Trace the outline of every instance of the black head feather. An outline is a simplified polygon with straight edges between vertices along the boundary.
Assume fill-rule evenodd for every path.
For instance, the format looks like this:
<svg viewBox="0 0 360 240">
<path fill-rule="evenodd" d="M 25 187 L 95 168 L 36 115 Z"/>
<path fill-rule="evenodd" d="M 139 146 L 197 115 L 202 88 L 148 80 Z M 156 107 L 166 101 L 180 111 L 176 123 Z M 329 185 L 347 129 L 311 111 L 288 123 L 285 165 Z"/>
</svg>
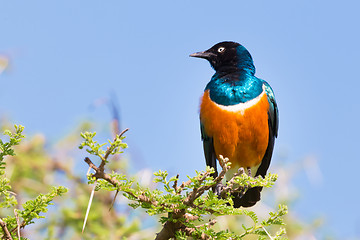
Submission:
<svg viewBox="0 0 360 240">
<path fill-rule="evenodd" d="M 234 70 L 243 69 L 249 70 L 255 74 L 255 69 L 252 58 L 249 52 L 243 46 L 238 43 L 229 41 L 228 41 L 218 43 L 209 49 L 205 51 L 192 54 L 189 56 L 194 57 L 203 58 L 208 60 L 213 68 L 217 71 L 230 71 Z"/>
</svg>

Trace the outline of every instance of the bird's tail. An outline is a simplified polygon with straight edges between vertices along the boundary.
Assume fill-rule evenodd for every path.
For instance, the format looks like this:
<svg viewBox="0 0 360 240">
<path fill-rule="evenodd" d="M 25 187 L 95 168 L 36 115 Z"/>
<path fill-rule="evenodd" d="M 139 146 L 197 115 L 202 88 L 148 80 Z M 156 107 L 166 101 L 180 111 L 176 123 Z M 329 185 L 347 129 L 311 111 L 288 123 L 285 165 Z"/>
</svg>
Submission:
<svg viewBox="0 0 360 240">
<path fill-rule="evenodd" d="M 256 204 L 260 199 L 260 192 L 262 191 L 262 187 L 253 187 L 255 188 L 251 188 L 244 193 L 246 194 L 238 193 L 234 193 L 233 196 L 234 207 L 236 208 L 243 207 L 250 207 Z"/>
</svg>

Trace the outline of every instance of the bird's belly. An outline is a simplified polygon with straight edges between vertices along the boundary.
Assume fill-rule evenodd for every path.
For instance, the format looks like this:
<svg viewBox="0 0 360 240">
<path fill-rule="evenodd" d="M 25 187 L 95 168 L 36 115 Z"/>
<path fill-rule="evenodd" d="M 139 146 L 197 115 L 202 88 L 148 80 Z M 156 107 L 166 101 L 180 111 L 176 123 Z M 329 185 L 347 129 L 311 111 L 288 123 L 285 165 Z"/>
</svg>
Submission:
<svg viewBox="0 0 360 240">
<path fill-rule="evenodd" d="M 213 138 L 215 152 L 217 156 L 221 155 L 228 158 L 232 163 L 232 168 L 247 167 L 252 168 L 258 166 L 261 162 L 267 149 L 269 133 L 268 116 L 269 103 L 265 92 L 261 93 L 257 98 L 247 102 L 229 106 L 218 105 L 210 99 L 209 90 L 206 90 L 202 98 L 200 113 L 200 119 L 208 136 Z"/>
</svg>

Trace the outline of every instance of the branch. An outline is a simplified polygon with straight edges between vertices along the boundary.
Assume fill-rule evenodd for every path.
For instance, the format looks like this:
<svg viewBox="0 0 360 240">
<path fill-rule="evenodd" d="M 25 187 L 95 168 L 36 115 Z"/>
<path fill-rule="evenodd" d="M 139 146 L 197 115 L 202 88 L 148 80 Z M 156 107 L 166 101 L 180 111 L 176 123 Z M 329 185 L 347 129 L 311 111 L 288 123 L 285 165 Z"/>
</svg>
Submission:
<svg viewBox="0 0 360 240">
<path fill-rule="evenodd" d="M 179 222 L 174 223 L 176 222 L 167 221 L 164 225 L 162 229 L 159 233 L 157 233 L 155 240 L 165 240 L 176 237 L 175 236 L 175 232 L 180 228 L 182 224 Z"/>
<path fill-rule="evenodd" d="M 197 226 L 194 228 L 192 228 L 186 227 L 183 231 L 189 236 L 191 236 L 196 230 L 194 229 L 197 228 L 200 228 L 206 226 L 213 226 L 216 222 L 216 220 L 215 219 L 211 219 L 210 221 L 209 219 L 209 223 L 207 223 Z M 200 239 L 205 240 L 210 239 L 210 237 L 204 233 L 203 232 L 199 238 Z"/>
<path fill-rule="evenodd" d="M 173 186 L 172 187 L 174 188 L 175 192 L 175 194 L 179 194 L 182 192 L 179 192 L 179 187 L 177 186 L 179 177 L 179 174 L 177 174 L 176 179 L 174 182 Z"/>
<path fill-rule="evenodd" d="M 115 145 L 110 145 L 112 146 L 108 147 L 107 151 L 106 151 L 104 156 L 101 158 L 102 160 L 101 164 L 99 166 L 100 169 L 104 170 L 104 167 L 106 163 L 106 161 L 109 156 L 113 150 L 114 149 L 113 146 Z M 118 138 L 120 139 L 124 133 L 125 133 L 130 129 L 128 128 L 127 128 L 125 129 L 118 135 L 117 134 L 115 138 L 114 139 L 114 143 Z"/>
<path fill-rule="evenodd" d="M 96 178 L 97 179 L 104 179 L 115 187 L 117 187 L 121 184 L 120 183 L 117 179 L 111 177 L 109 174 L 105 173 L 104 169 L 100 169 L 100 167 L 97 167 L 87 156 L 84 160 L 95 172 L 92 176 Z M 124 190 L 126 191 L 123 191 L 128 194 L 142 202 L 149 203 L 155 206 L 157 206 L 157 202 L 152 200 L 143 194 L 136 196 L 133 192 Z"/>
<path fill-rule="evenodd" d="M 100 166 L 98 167 L 94 164 L 93 163 L 87 156 L 84 160 L 95 172 L 92 176 L 96 178 L 97 179 L 103 179 L 107 181 L 113 185 L 115 187 L 117 187 L 120 183 L 119 181 L 114 178 L 112 178 L 109 174 L 105 173 L 104 168 L 101 169 Z"/>
<path fill-rule="evenodd" d="M 13 240 L 13 239 L 7 227 L 6 221 L 5 223 L 1 218 L 0 220 L 0 226 L 2 227 L 4 234 L 2 238 L 3 239 L 9 240 Z"/>
<path fill-rule="evenodd" d="M 176 202 L 168 199 L 168 195 L 164 196 L 157 192 L 153 193 L 143 189 L 136 190 L 131 187 L 132 182 L 122 182 L 124 178 L 115 178 L 106 173 L 104 169 L 108 157 L 116 148 L 116 141 L 129 129 L 126 129 L 117 136 L 114 141 L 104 154 L 100 156 L 102 161 L 98 167 L 87 157 L 83 160 L 96 172 L 91 176 L 97 179 L 102 179 L 114 186 L 117 190 L 126 193 L 125 196 L 137 203 L 131 206 L 136 207 L 141 206 L 147 209 L 152 214 L 168 213 L 168 217 L 162 220 L 164 224 L 160 232 L 156 234 L 156 240 L 165 240 L 176 237 L 177 233 L 183 234 L 181 236 L 193 237 L 197 239 L 209 239 L 212 230 L 207 228 L 212 226 L 216 223 L 216 219 L 211 219 L 209 223 L 196 226 L 192 223 L 205 214 L 223 215 L 230 212 L 235 213 L 231 206 L 227 205 L 223 207 L 203 204 L 207 198 L 197 200 L 207 191 L 221 183 L 230 168 L 230 164 L 227 158 L 219 157 L 219 163 L 222 169 L 218 176 L 213 179 L 211 177 L 212 171 L 208 168 L 206 172 L 201 173 L 178 186 L 178 181 L 179 175 L 169 181 L 166 180 L 167 174 L 166 172 L 159 171 L 157 182 L 161 182 L 166 185 L 165 188 L 168 193 L 176 195 Z M 251 186 L 251 182 L 239 183 L 238 176 L 244 174 L 244 169 L 240 168 L 233 176 L 223 188 L 220 198 L 224 198 L 226 203 L 230 194 L 240 191 L 245 192 Z M 169 183 L 174 180 L 173 187 L 174 191 L 169 190 Z M 208 235 L 200 230 L 204 228 L 210 231 Z M 182 196 L 184 189 L 189 190 Z M 210 198 L 216 198 L 216 195 L 211 195 Z M 220 205 L 223 200 L 218 200 Z"/>
<path fill-rule="evenodd" d="M 199 197 L 203 194 L 206 189 L 210 189 L 212 186 L 212 185 L 210 186 L 202 186 L 199 188 L 194 188 L 192 192 L 190 192 L 189 196 L 185 199 L 184 204 L 189 206 Z M 199 184 L 201 184 L 206 178 L 206 177 L 210 176 L 210 172 L 206 172 L 204 173 L 203 173 L 199 180 Z"/>
<path fill-rule="evenodd" d="M 198 228 L 205 226 L 212 226 L 217 222 L 213 218 L 209 223 L 197 226 L 195 228 L 187 227 L 180 221 L 172 221 L 175 219 L 185 219 L 185 221 L 191 220 L 195 217 L 190 214 L 186 213 L 185 209 L 182 209 L 176 213 L 171 215 L 171 220 L 168 220 L 164 225 L 161 231 L 156 235 L 156 240 L 166 240 L 175 237 L 175 233 L 180 230 L 190 237 L 196 230 Z M 183 200 L 183 204 L 189 206 L 189 207 L 207 211 L 210 213 L 217 213 L 213 209 L 200 207 L 193 202 L 202 195 L 206 191 L 210 189 L 215 186 L 222 181 L 226 173 L 231 167 L 227 164 L 227 159 L 220 158 L 219 162 L 222 168 L 222 170 L 219 174 L 214 180 L 214 183 L 210 185 L 204 185 L 198 188 L 194 188 L 189 194 L 188 197 Z M 186 182 L 183 182 L 178 188 L 176 180 L 173 187 L 176 193 L 180 194 L 183 189 L 188 186 L 192 183 L 191 179 Z M 208 171 L 199 176 L 199 184 L 203 183 L 206 179 L 211 173 Z M 203 233 L 198 239 L 209 239 L 209 236 Z"/>
<path fill-rule="evenodd" d="M 17 225 L 17 233 L 18 239 L 21 239 L 20 232 L 20 222 L 18 214 L 16 209 L 14 209 L 14 214 L 16 219 Z"/>
<path fill-rule="evenodd" d="M 235 179 L 235 177 L 239 176 L 243 174 L 244 174 L 244 170 L 241 166 L 241 168 L 239 168 L 237 173 L 234 174 L 232 178 L 228 181 L 227 185 L 223 187 L 221 194 L 222 197 L 225 197 L 228 192 L 232 193 L 246 188 L 247 187 L 242 186 L 238 186 L 237 189 L 234 189 Z"/>
<path fill-rule="evenodd" d="M 125 133 L 130 129 L 128 128 L 124 129 L 118 136 L 117 134 L 115 138 L 114 139 L 114 143 L 118 138 L 120 139 L 124 133 Z M 110 146 L 107 150 L 104 156 L 104 159 L 107 159 L 110 154 L 111 153 L 113 149 L 112 150 L 112 146 Z M 101 168 L 101 165 L 100 166 Z"/>
</svg>

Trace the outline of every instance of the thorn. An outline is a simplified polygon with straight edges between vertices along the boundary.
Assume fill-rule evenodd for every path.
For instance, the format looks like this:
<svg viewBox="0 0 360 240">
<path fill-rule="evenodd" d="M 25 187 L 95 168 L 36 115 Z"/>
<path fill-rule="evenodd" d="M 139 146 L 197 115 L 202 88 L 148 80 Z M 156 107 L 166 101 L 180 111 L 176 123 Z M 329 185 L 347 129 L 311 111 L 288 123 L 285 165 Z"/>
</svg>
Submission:
<svg viewBox="0 0 360 240">
<path fill-rule="evenodd" d="M 86 176 L 89 175 L 91 168 L 90 166 L 89 166 Z"/>
<path fill-rule="evenodd" d="M 97 181 L 95 181 L 95 184 L 92 190 L 89 201 L 86 213 L 84 220 L 82 231 L 82 235 L 83 234 L 86 224 L 89 213 L 93 198 L 94 194 Z"/>
<path fill-rule="evenodd" d="M 119 192 L 119 190 L 117 190 L 112 202 L 110 207 L 109 210 L 109 212 L 112 208 L 115 202 L 117 196 Z"/>
<path fill-rule="evenodd" d="M 274 239 L 265 228 L 266 227 L 262 226 L 263 229 L 270 239 L 273 240 Z"/>
</svg>

